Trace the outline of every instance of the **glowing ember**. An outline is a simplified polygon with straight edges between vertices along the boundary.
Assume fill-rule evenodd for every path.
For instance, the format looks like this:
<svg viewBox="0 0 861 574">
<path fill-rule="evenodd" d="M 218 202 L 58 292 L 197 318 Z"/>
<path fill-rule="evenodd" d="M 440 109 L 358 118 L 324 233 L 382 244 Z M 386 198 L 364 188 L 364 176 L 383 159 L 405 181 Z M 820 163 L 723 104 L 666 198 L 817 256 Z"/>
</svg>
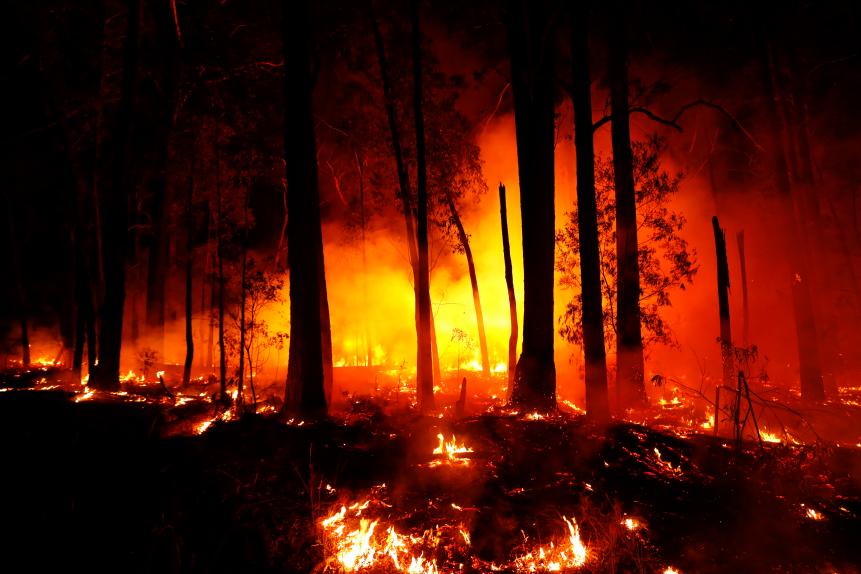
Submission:
<svg viewBox="0 0 861 574">
<path fill-rule="evenodd" d="M 533 572 L 556 572 L 563 569 L 578 568 L 582 566 L 587 562 L 589 555 L 588 550 L 581 540 L 578 524 L 574 518 L 570 520 L 563 516 L 564 521 L 568 529 L 569 533 L 567 540 L 561 541 L 557 546 L 556 542 L 552 542 L 547 546 L 539 546 L 537 550 L 531 551 L 524 555 L 515 558 L 514 565 L 518 571 Z"/>
<path fill-rule="evenodd" d="M 656 446 L 653 450 L 657 460 L 656 459 L 657 464 L 665 470 L 674 475 L 678 475 L 682 474 L 682 470 L 680 466 L 678 467 L 674 467 L 671 462 L 663 460 L 662 455 L 659 449 Z"/>
<path fill-rule="evenodd" d="M 627 517 L 620 523 L 626 528 L 631 531 L 634 531 L 640 528 L 641 526 L 640 522 L 636 518 Z"/>
<path fill-rule="evenodd" d="M 467 465 L 471 462 L 468 458 L 464 458 L 463 455 L 474 452 L 473 449 L 468 447 L 462 443 L 458 443 L 456 438 L 453 434 L 450 441 L 446 442 L 444 435 L 440 432 L 437 436 L 439 443 L 432 453 L 435 455 L 441 455 L 443 458 L 430 462 L 431 467 L 447 464 Z"/>
<path fill-rule="evenodd" d="M 524 417 L 528 420 L 536 421 L 541 420 L 542 420 L 546 417 L 544 415 L 538 412 L 532 412 L 528 414 Z"/>
</svg>

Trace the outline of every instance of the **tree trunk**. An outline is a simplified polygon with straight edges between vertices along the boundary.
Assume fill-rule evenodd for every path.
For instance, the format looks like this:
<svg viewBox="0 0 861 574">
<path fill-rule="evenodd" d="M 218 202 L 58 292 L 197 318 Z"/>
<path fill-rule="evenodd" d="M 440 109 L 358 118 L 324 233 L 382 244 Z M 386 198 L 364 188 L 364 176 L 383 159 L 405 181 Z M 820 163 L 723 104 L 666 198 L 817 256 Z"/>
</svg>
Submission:
<svg viewBox="0 0 861 574">
<path fill-rule="evenodd" d="M 217 213 L 216 236 L 216 244 L 218 297 L 217 301 L 218 313 L 219 376 L 220 392 L 219 399 L 223 405 L 228 405 L 229 397 L 227 393 L 227 380 L 226 347 L 224 337 L 224 321 L 225 305 L 224 300 L 225 282 L 223 262 L 224 258 L 223 249 L 223 212 L 220 170 L 220 150 L 219 109 L 214 106 L 214 146 Z"/>
<path fill-rule="evenodd" d="M 247 237 L 248 215 L 248 204 L 249 190 L 246 189 L 246 195 L 243 207 L 243 223 L 241 253 L 241 260 L 240 283 L 241 287 L 240 304 L 240 314 L 239 329 L 240 333 L 239 350 L 239 361 L 237 391 L 237 405 L 241 408 L 244 402 L 243 390 L 245 373 L 246 324 L 245 320 L 246 314 L 247 286 Z"/>
<path fill-rule="evenodd" d="M 419 272 L 418 251 L 408 172 L 404 162 L 395 107 L 395 102 L 388 72 L 388 65 L 381 31 L 373 11 L 373 4 L 369 1 L 369 17 L 377 50 L 378 64 L 380 68 L 381 82 L 383 86 L 384 100 L 398 176 L 399 186 L 399 198 L 401 202 L 405 223 L 409 259 L 414 279 L 415 309 L 415 317 L 417 334 L 420 328 L 418 280 Z M 440 368 L 433 316 L 431 312 L 430 316 L 431 332 L 431 351 L 434 377 L 438 381 L 440 377 Z"/>
<path fill-rule="evenodd" d="M 186 250 L 185 281 L 185 331 L 186 351 L 182 382 L 183 386 L 187 386 L 190 381 L 194 355 L 193 318 L 193 284 L 194 240 L 194 212 L 193 207 L 194 185 L 196 162 L 196 133 L 192 127 L 192 139 L 191 162 L 187 188 L 186 207 Z"/>
<path fill-rule="evenodd" d="M 743 317 L 742 344 L 745 348 L 750 344 L 749 333 L 750 325 L 749 314 L 748 284 L 747 280 L 746 263 L 744 241 L 744 231 L 737 232 L 737 240 L 739 255 L 740 268 L 742 287 L 742 307 Z"/>
<path fill-rule="evenodd" d="M 477 325 L 482 363 L 482 371 L 485 378 L 490 378 L 490 363 L 486 333 L 474 259 L 467 235 L 453 199 L 449 190 L 445 190 L 445 196 L 451 216 L 457 230 L 459 239 L 466 258 L 470 278 Z"/>
<path fill-rule="evenodd" d="M 510 332 L 508 350 L 508 386 L 509 398 L 513 389 L 516 369 L 518 330 L 518 320 L 514 287 L 509 235 L 507 216 L 506 193 L 505 185 L 499 183 L 499 194 L 503 249 L 504 265 L 509 305 L 510 319 Z"/>
<path fill-rule="evenodd" d="M 417 220 L 418 273 L 416 281 L 419 320 L 417 326 L 417 371 L 418 401 L 420 409 L 424 412 L 434 409 L 434 385 L 431 329 L 430 325 L 432 312 L 429 288 L 428 223 L 427 211 L 428 207 L 426 156 L 422 97 L 421 38 L 420 31 L 419 0 L 411 0 L 412 24 L 414 99 L 414 114 L 416 138 L 417 173 Z"/>
<path fill-rule="evenodd" d="M 129 213 L 129 201 L 133 185 L 127 176 L 129 143 L 134 111 L 135 88 L 137 83 L 138 43 L 140 11 L 140 0 L 130 0 L 128 4 L 128 21 L 123 53 L 122 83 L 119 107 L 112 143 L 113 155 L 111 162 L 111 187 L 101 198 L 103 203 L 102 220 L 104 294 L 99 315 L 100 325 L 98 352 L 98 364 L 91 366 L 90 382 L 95 388 L 114 389 L 119 388 L 119 376 L 124 314 L 127 246 L 129 235 L 128 225 Z"/>
<path fill-rule="evenodd" d="M 724 230 L 720 227 L 718 217 L 714 216 L 712 220 L 716 251 L 717 279 L 717 287 L 719 306 L 720 334 L 719 341 L 721 349 L 724 385 L 730 388 L 736 375 L 734 364 L 734 351 L 733 347 L 730 317 L 729 296 L 730 283 L 725 234 Z"/>
<path fill-rule="evenodd" d="M 324 351 L 323 337 L 329 330 L 328 325 L 323 325 L 326 292 L 314 123 L 312 104 L 313 79 L 310 67 L 309 8 L 306 0 L 299 0 L 285 5 L 283 45 L 285 66 L 285 122 L 284 131 L 288 210 L 287 240 L 290 281 L 290 331 L 289 358 L 284 410 L 306 414 L 324 413 L 326 409 Z"/>
<path fill-rule="evenodd" d="M 795 321 L 802 397 L 807 400 L 819 401 L 825 398 L 816 322 L 810 290 L 810 277 L 806 254 L 807 243 L 795 214 L 793 192 L 789 174 L 789 166 L 783 144 L 786 126 L 782 124 L 779 112 L 778 94 L 774 79 L 773 65 L 769 46 L 764 41 L 761 47 L 761 68 L 766 99 L 766 110 L 772 136 L 772 160 L 777 189 L 779 193 L 786 246 L 785 252 L 789 254 L 791 267 L 789 280 L 791 288 Z"/>
<path fill-rule="evenodd" d="M 524 318 L 522 352 L 516 368 L 512 397 L 514 403 L 537 408 L 553 408 L 556 403 L 556 375 L 554 359 L 554 270 L 555 228 L 554 198 L 555 190 L 554 167 L 555 128 L 554 121 L 554 46 L 551 40 L 553 23 L 549 3 L 539 0 L 510 0 L 507 26 L 511 66 L 521 204 L 524 280 Z"/>
<path fill-rule="evenodd" d="M 644 359 L 639 301 L 641 295 L 639 271 L 637 219 L 629 120 L 628 83 L 628 58 L 626 42 L 625 2 L 617 2 L 612 11 L 612 19 L 610 23 L 609 70 L 610 95 L 612 112 L 611 133 L 614 174 L 616 209 L 617 293 L 617 397 L 620 409 L 644 405 L 646 401 L 644 378 Z"/>
<path fill-rule="evenodd" d="M 591 84 L 588 47 L 588 9 L 584 4 L 580 9 L 572 8 L 572 99 L 574 110 L 574 131 L 576 159 L 577 194 L 583 340 L 585 371 L 586 407 L 589 417 L 598 422 L 609 420 L 606 353 L 603 326 L 604 322 L 600 273 L 600 261 L 594 163 L 594 149 L 592 120 Z"/>
</svg>

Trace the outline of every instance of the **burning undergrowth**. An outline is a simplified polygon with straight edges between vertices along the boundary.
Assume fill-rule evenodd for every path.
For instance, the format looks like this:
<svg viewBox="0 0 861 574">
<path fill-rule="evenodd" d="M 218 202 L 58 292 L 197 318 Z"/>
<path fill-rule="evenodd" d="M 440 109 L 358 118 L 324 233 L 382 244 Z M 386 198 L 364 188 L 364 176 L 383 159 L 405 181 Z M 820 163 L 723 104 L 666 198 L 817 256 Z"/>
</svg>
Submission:
<svg viewBox="0 0 861 574">
<path fill-rule="evenodd" d="M 158 382 L 133 382 L 114 393 L 64 387 L 49 376 L 39 376 L 29 386 L 45 392 L 0 392 L 3 430 L 13 437 L 14 491 L 20 494 L 21 514 L 40 536 L 58 540 L 65 561 L 85 563 L 97 554 L 117 565 L 142 560 L 158 571 L 353 572 L 689 572 L 803 570 L 852 572 L 861 559 L 856 542 L 861 520 L 861 448 L 802 439 L 759 443 L 748 433 L 740 449 L 729 438 L 712 436 L 707 412 L 696 411 L 686 397 L 629 417 L 648 424 L 621 423 L 604 430 L 590 426 L 572 403 L 551 414 L 498 407 L 460 418 L 445 408 L 440 416 L 420 417 L 402 403 L 388 404 L 376 397 L 349 398 L 345 412 L 323 420 L 276 419 L 273 404 L 261 404 L 262 417 L 215 405 L 204 380 L 167 394 Z M 68 483 L 52 479 L 74 467 L 76 478 Z M 33 516 L 54 515 L 49 531 Z M 80 534 L 73 524 L 96 525 Z M 726 426 L 726 413 L 718 413 L 718 423 Z"/>
</svg>

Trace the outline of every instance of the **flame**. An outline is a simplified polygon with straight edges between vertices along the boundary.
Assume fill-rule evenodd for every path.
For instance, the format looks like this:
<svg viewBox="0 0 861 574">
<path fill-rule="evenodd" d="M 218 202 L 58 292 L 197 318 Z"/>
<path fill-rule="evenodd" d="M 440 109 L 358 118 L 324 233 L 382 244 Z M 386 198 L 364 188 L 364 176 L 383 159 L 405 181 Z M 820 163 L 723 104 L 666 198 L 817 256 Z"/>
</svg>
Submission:
<svg viewBox="0 0 861 574">
<path fill-rule="evenodd" d="M 526 415 L 526 419 L 534 421 L 542 420 L 546 417 L 544 415 L 536 411 L 530 413 Z"/>
<path fill-rule="evenodd" d="M 674 568 L 670 566 L 668 566 L 663 572 L 663 574 L 680 574 L 680 572 Z"/>
<path fill-rule="evenodd" d="M 631 531 L 635 531 L 641 527 L 641 524 L 638 519 L 630 517 L 626 517 L 621 523 L 624 527 Z"/>
<path fill-rule="evenodd" d="M 380 534 L 383 530 L 380 520 L 363 517 L 362 513 L 369 508 L 372 500 L 368 499 L 363 502 L 356 502 L 349 506 L 342 505 L 339 510 L 320 521 L 326 548 L 332 551 L 327 561 L 327 568 L 351 572 L 369 569 L 385 569 L 392 568 L 396 571 L 411 574 L 439 574 L 436 559 L 424 557 L 424 553 L 420 548 L 423 538 L 410 535 L 401 535 L 392 525 L 384 529 L 385 534 Z"/>
<path fill-rule="evenodd" d="M 435 460 L 430 463 L 430 467 L 438 466 L 443 464 L 462 465 L 470 465 L 470 459 L 463 456 L 463 455 L 475 452 L 472 448 L 466 446 L 465 443 L 458 443 L 455 435 L 451 434 L 451 440 L 447 442 L 443 434 L 439 433 L 437 436 L 439 442 L 437 447 L 433 451 L 433 455 L 441 455 L 443 458 Z"/>
<path fill-rule="evenodd" d="M 810 507 L 806 507 L 805 504 L 801 504 L 802 509 L 805 510 L 805 516 L 809 519 L 816 521 L 820 521 L 824 519 L 824 517 L 822 513 Z"/>
<path fill-rule="evenodd" d="M 557 544 L 553 541 L 547 546 L 542 546 L 514 559 L 514 564 L 517 571 L 532 572 L 544 571 L 553 572 L 571 568 L 578 568 L 584 565 L 589 557 L 589 553 L 580 536 L 579 527 L 575 518 L 562 517 L 568 529 L 568 539 Z"/>
<path fill-rule="evenodd" d="M 763 442 L 774 443 L 780 443 L 783 441 L 779 436 L 764 429 L 760 430 L 760 435 Z"/>
</svg>

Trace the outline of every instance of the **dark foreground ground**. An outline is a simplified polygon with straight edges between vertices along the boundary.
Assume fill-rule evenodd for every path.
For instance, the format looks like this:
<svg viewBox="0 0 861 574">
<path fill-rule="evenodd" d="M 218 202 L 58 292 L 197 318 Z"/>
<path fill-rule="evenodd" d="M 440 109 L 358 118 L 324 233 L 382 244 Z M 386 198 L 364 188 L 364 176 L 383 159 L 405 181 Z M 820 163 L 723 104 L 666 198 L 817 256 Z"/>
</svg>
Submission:
<svg viewBox="0 0 861 574">
<path fill-rule="evenodd" d="M 156 404 L 109 401 L 72 402 L 62 391 L 12 391 L 0 393 L 0 434 L 3 444 L 0 489 L 5 534 L 0 537 L 0 572 L 307 572 L 324 570 L 331 547 L 321 540 L 320 519 L 350 502 L 374 499 L 368 513 L 403 532 L 439 531 L 436 555 L 440 571 L 512 569 L 512 552 L 566 533 L 561 516 L 575 517 L 591 556 L 582 570 L 662 572 L 670 565 L 680 572 L 859 572 L 861 545 L 861 447 L 773 446 L 736 453 L 726 442 L 703 436 L 685 438 L 624 424 L 597 434 L 579 417 L 561 415 L 538 421 L 505 414 L 488 414 L 455 421 L 409 415 L 383 416 L 370 404 L 355 404 L 354 412 L 336 420 L 286 424 L 258 416 L 214 425 L 203 435 L 167 436 L 164 408 Z M 453 433 L 474 449 L 468 464 L 430 466 L 438 432 Z M 470 546 L 446 547 L 446 525 L 456 525 L 469 532 Z M 644 526 L 631 533 L 621 523 L 625 517 L 636 517 Z"/>
</svg>

